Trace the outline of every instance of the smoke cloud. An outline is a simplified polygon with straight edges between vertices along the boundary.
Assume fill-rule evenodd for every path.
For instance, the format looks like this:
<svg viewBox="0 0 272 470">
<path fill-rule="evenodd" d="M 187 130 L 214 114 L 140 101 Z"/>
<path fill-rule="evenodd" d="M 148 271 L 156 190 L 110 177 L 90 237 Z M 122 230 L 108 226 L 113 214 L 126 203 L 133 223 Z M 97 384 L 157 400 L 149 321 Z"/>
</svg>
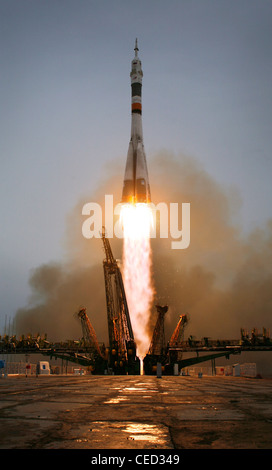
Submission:
<svg viewBox="0 0 272 470">
<path fill-rule="evenodd" d="M 182 157 L 177 161 L 169 155 L 158 155 L 152 164 L 157 170 L 155 184 L 152 183 L 153 197 L 168 202 L 179 202 L 181 219 L 181 202 L 191 202 L 191 243 L 187 250 L 170 250 L 170 239 L 153 239 L 153 258 L 154 274 L 158 303 L 169 305 L 169 311 L 166 317 L 166 329 L 170 337 L 181 313 L 188 313 L 190 320 L 187 333 L 200 337 L 205 336 L 224 339 L 239 338 L 241 326 L 251 330 L 254 326 L 262 330 L 262 326 L 271 327 L 272 288 L 272 219 L 264 227 L 255 230 L 246 237 L 242 235 L 239 225 L 234 223 L 238 216 L 241 200 L 238 193 L 220 187 L 197 162 L 190 158 Z"/>
<path fill-rule="evenodd" d="M 198 338 L 206 336 L 216 339 L 239 339 L 240 327 L 251 328 L 271 327 L 272 293 L 272 219 L 263 227 L 244 237 L 237 221 L 241 200 L 237 191 L 222 188 L 201 166 L 196 160 L 182 155 L 174 156 L 166 152 L 161 152 L 149 161 L 151 192 L 153 202 L 179 203 L 179 218 L 181 222 L 181 204 L 187 202 L 191 204 L 191 240 L 189 248 L 182 250 L 171 250 L 171 239 L 152 238 L 153 275 L 156 292 L 154 304 L 168 305 L 169 309 L 165 317 L 166 339 L 170 337 L 182 313 L 188 313 L 189 321 L 184 338 L 192 334 Z M 96 331 L 98 339 L 107 343 L 107 323 L 104 278 L 102 262 L 104 257 L 102 241 L 98 239 L 84 239 L 81 230 L 83 221 L 82 208 L 86 202 L 97 202 L 103 206 L 105 194 L 114 194 L 114 204 L 120 202 L 123 171 L 123 162 L 114 162 L 98 188 L 78 202 L 67 218 L 66 261 L 62 263 L 47 264 L 34 269 L 29 280 L 32 292 L 29 304 L 16 313 L 17 334 L 38 333 L 46 333 L 51 341 L 81 338 L 82 334 L 74 314 L 83 304 L 87 309 L 88 315 Z M 115 258 L 122 259 L 122 240 L 115 238 L 110 241 Z M 150 327 L 156 322 L 156 310 L 154 306 Z"/>
</svg>

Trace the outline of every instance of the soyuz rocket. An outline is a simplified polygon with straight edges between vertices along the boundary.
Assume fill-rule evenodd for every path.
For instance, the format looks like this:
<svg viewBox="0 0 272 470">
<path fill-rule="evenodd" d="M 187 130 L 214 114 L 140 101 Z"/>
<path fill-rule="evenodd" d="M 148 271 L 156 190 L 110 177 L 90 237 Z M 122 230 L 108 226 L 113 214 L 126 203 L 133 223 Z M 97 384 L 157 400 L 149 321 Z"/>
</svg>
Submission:
<svg viewBox="0 0 272 470">
<path fill-rule="evenodd" d="M 129 144 L 124 179 L 122 198 L 122 203 L 130 203 L 134 204 L 139 203 L 150 203 L 151 199 L 145 152 L 143 142 L 142 119 L 142 101 L 141 103 L 142 80 L 143 74 L 141 66 L 141 62 L 138 56 L 138 44 L 136 39 L 134 51 L 135 51 L 135 56 L 131 64 L 131 71 L 130 75 L 131 79 L 131 138 Z"/>
</svg>

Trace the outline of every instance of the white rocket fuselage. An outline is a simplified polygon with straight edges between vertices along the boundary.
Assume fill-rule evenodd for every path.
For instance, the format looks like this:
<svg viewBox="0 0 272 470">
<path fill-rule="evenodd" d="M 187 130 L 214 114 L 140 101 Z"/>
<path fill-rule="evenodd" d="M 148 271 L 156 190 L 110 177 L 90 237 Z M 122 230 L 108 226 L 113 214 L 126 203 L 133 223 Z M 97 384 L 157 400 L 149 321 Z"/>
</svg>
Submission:
<svg viewBox="0 0 272 470">
<path fill-rule="evenodd" d="M 136 38 L 135 51 L 135 56 L 132 62 L 130 77 L 131 77 L 131 118 L 131 137 L 128 150 L 122 197 L 122 202 L 135 204 L 136 203 L 147 203 L 151 202 L 149 181 L 148 176 L 145 152 L 143 142 L 142 119 L 142 103 L 141 99 L 142 81 L 143 74 L 141 66 L 141 62 L 138 57 L 138 49 L 137 40 Z"/>
</svg>

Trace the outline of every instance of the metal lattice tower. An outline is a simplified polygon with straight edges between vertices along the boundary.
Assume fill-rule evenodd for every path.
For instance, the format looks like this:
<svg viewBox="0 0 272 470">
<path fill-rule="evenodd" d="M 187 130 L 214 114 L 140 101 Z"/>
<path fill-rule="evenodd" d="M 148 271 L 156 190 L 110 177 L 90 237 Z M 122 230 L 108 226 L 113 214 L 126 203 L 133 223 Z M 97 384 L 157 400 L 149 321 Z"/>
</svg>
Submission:
<svg viewBox="0 0 272 470">
<path fill-rule="evenodd" d="M 106 296 L 109 339 L 110 348 L 117 346 L 119 351 L 126 351 L 128 342 L 134 341 L 134 338 L 129 313 L 124 287 L 121 272 L 117 262 L 113 255 L 109 241 L 105 234 L 105 230 L 103 227 L 102 235 L 102 239 L 106 256 L 103 262 Z"/>
<path fill-rule="evenodd" d="M 148 354 L 153 355 L 158 355 L 158 356 L 162 354 L 165 347 L 165 340 L 164 321 L 164 317 L 166 313 L 168 310 L 168 306 L 160 307 L 162 306 L 156 305 L 157 310 L 158 314 L 157 320 L 153 333 L 152 339 L 150 345 Z"/>
<path fill-rule="evenodd" d="M 184 330 L 185 326 L 188 322 L 188 319 L 186 314 L 184 315 L 180 315 L 180 317 L 177 325 L 173 333 L 169 342 L 169 345 L 170 347 L 174 347 L 178 346 L 181 341 L 183 341 L 184 334 Z"/>
<path fill-rule="evenodd" d="M 103 357 L 97 339 L 95 331 L 88 317 L 86 312 L 86 308 L 81 308 L 78 313 L 77 316 L 80 318 L 84 341 L 86 345 L 92 348 L 102 357 Z"/>
</svg>

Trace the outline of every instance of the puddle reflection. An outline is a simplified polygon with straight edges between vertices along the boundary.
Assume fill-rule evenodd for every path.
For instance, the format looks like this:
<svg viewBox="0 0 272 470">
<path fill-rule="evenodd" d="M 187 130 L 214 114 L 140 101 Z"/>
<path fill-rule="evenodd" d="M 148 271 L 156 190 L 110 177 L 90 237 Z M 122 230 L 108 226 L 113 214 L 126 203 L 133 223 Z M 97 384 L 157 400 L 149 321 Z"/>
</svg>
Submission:
<svg viewBox="0 0 272 470">
<path fill-rule="evenodd" d="M 161 445 L 165 444 L 169 437 L 165 429 L 156 425 L 152 425 L 143 423 L 129 423 L 123 431 L 130 434 L 130 438 L 135 440 L 139 440 L 146 441 L 154 443 Z"/>
<path fill-rule="evenodd" d="M 121 402 L 122 401 L 126 401 L 128 400 L 124 397 L 115 397 L 117 398 L 113 398 L 108 400 L 103 403 L 108 404 L 117 404 Z"/>
</svg>

